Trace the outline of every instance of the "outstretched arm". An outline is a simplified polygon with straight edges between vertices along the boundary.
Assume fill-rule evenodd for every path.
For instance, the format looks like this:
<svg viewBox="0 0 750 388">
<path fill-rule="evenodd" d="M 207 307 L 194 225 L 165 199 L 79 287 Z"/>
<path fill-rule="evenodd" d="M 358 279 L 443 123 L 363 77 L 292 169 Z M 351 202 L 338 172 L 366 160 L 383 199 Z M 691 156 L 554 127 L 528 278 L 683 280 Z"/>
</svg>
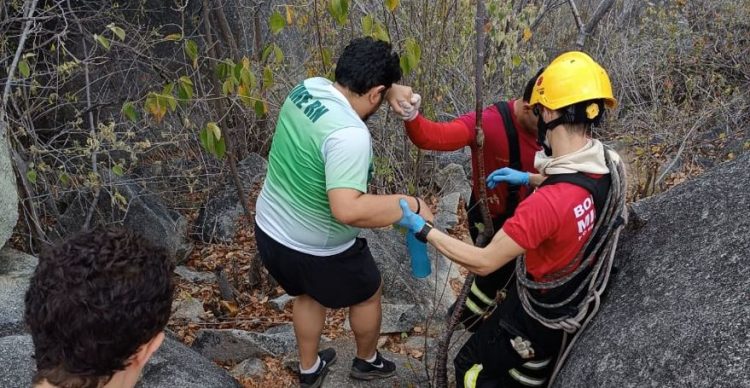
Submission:
<svg viewBox="0 0 750 388">
<path fill-rule="evenodd" d="M 463 266 L 472 272 L 484 276 L 491 273 L 505 265 L 517 256 L 522 254 L 526 251 L 512 239 L 502 230 L 495 235 L 489 245 L 483 248 L 474 246 L 452 237 L 435 229 L 430 229 L 426 236 L 428 242 L 434 246 L 449 259 Z M 413 212 L 405 201 L 400 201 L 400 207 L 403 215 L 398 224 L 408 228 L 411 233 L 419 233 L 425 226 L 424 219 Z"/>
</svg>

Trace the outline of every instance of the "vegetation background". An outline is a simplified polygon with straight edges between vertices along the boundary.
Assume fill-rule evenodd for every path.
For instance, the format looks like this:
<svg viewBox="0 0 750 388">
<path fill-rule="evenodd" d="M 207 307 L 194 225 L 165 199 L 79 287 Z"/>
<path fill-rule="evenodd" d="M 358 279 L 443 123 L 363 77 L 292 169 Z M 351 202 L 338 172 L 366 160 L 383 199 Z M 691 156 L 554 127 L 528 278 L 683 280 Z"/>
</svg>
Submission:
<svg viewBox="0 0 750 388">
<path fill-rule="evenodd" d="M 286 93 L 301 79 L 316 75 L 332 77 L 337 55 L 351 38 L 365 35 L 391 41 L 402 56 L 403 81 L 423 95 L 423 114 L 432 119 L 447 120 L 474 109 L 475 1 L 463 0 L 164 0 L 1 0 L 0 13 L 0 136 L 9 143 L 21 201 L 21 214 L 13 244 L 33 254 L 52 241 L 99 222 L 119 222 L 132 199 L 120 192 L 123 182 L 134 183 L 159 196 L 170 207 L 192 221 L 203 203 L 229 182 L 237 183 L 236 163 L 252 152 L 267 156 L 277 113 Z M 750 1 L 708 0 L 489 0 L 483 104 L 519 96 L 526 80 L 559 52 L 583 47 L 609 71 L 619 104 L 597 132 L 625 156 L 629 165 L 629 197 L 634 200 L 654 195 L 750 148 Z M 432 180 L 436 168 L 408 142 L 399 120 L 384 109 L 370 121 L 375 141 L 375 179 L 371 188 L 377 192 L 410 192 L 430 196 L 437 190 Z M 251 264 L 254 246 L 245 221 L 233 244 L 198 244 L 189 263 L 199 269 L 215 270 L 217 266 L 239 261 L 235 276 Z M 184 292 L 199 296 L 214 314 L 216 325 L 241 326 L 245 317 L 272 313 L 250 309 L 250 299 L 237 310 L 223 306 L 216 287 L 197 289 L 185 286 Z M 72 208 L 81 218 L 74 229 L 59 221 Z M 253 191 L 242 194 L 248 215 L 254 203 Z M 246 281 L 234 279 L 239 291 L 252 291 Z M 267 290 L 247 296 L 262 301 Z M 180 333 L 190 342 L 190 327 Z"/>
</svg>

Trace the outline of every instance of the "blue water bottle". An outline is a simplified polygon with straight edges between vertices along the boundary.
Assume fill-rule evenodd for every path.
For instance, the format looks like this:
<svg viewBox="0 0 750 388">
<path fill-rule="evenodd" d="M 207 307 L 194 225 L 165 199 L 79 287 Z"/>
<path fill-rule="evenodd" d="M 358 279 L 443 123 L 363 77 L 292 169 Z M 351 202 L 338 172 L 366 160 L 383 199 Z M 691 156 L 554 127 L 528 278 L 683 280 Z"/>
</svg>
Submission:
<svg viewBox="0 0 750 388">
<path fill-rule="evenodd" d="M 406 243 L 410 257 L 412 273 L 413 276 L 417 278 L 424 278 L 431 274 L 431 268 L 427 250 L 427 244 L 417 240 L 415 234 L 407 231 L 406 236 Z"/>
</svg>

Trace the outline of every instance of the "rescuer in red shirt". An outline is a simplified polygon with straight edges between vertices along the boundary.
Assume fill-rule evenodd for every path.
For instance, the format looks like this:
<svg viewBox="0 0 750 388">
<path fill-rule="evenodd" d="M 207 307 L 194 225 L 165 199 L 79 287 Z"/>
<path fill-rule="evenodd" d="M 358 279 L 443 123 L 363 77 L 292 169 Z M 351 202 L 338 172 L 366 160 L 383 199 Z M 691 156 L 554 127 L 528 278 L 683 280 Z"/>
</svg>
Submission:
<svg viewBox="0 0 750 388">
<path fill-rule="evenodd" d="M 406 227 L 419 238 L 433 245 L 448 258 L 479 275 L 486 275 L 510 264 L 517 256 L 526 257 L 518 264 L 525 281 L 517 279 L 516 287 L 509 287 L 507 297 L 462 348 L 454 361 L 458 387 L 491 387 L 544 386 L 555 364 L 565 329 L 549 324 L 549 319 L 587 315 L 585 310 L 579 311 L 580 296 L 565 302 L 583 282 L 577 276 L 562 285 L 555 281 L 578 270 L 582 250 L 590 236 L 610 189 L 611 166 L 621 170 L 619 157 L 600 142 L 590 137 L 592 125 L 598 124 L 606 107 L 611 109 L 616 104 L 607 73 L 599 64 L 582 52 L 567 52 L 556 58 L 539 76 L 533 88 L 529 103 L 537 116 L 538 140 L 545 148 L 536 154 L 534 163 L 539 175 L 505 168 L 494 171 L 485 180 L 491 189 L 501 182 L 517 185 L 542 182 L 533 194 L 520 203 L 512 217 L 508 219 L 485 248 L 475 247 L 434 229 L 420 217 L 402 205 L 404 215 L 399 224 Z M 526 302 L 527 291 L 548 307 L 529 307 Z M 539 289 L 525 290 L 526 278 L 544 286 Z"/>
<path fill-rule="evenodd" d="M 479 177 L 477 147 L 475 143 L 476 132 L 475 128 L 476 112 L 469 112 L 449 122 L 437 122 L 429 120 L 419 113 L 420 95 L 412 94 L 411 87 L 393 85 L 387 96 L 388 101 L 397 114 L 402 111 L 407 135 L 414 144 L 421 149 L 440 151 L 455 151 L 467 146 L 471 149 L 473 189 L 470 202 L 467 206 L 469 230 L 472 240 L 476 241 L 479 232 L 477 225 L 483 222 L 478 201 L 479 185 L 485 185 L 485 177 Z M 537 122 L 529 102 L 534 84 L 539 72 L 526 83 L 522 98 L 499 102 L 483 109 L 482 124 L 485 136 L 484 159 L 486 171 L 492 171 L 506 167 L 533 173 L 537 172 L 534 166 L 534 154 L 542 148 L 537 143 Z M 489 308 L 494 306 L 500 292 L 500 301 L 506 293 L 513 273 L 511 264 L 485 276 L 477 276 L 467 298 L 460 321 L 471 331 L 475 331 Z M 512 215 L 518 204 L 530 194 L 531 190 L 526 186 L 512 186 L 504 183 L 487 190 L 488 204 L 495 231 Z"/>
</svg>

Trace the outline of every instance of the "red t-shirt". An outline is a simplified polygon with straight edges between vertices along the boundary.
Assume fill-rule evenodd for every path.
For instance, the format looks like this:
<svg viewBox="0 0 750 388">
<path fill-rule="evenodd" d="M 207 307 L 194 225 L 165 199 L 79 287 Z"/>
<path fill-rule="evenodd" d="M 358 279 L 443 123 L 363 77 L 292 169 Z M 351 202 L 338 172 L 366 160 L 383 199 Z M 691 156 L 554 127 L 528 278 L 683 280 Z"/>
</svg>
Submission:
<svg viewBox="0 0 750 388">
<path fill-rule="evenodd" d="M 476 147 L 474 143 L 476 112 L 470 112 L 450 122 L 442 123 L 430 121 L 421 115 L 406 124 L 407 135 L 416 146 L 423 149 L 442 151 L 454 151 L 466 146 L 471 146 L 473 191 L 479 193 L 479 185 L 485 185 L 485 177 L 479 177 Z M 483 109 L 482 118 L 483 129 L 485 134 L 484 155 L 485 171 L 487 175 L 497 169 L 509 166 L 509 148 L 503 120 L 495 104 Z M 528 172 L 537 173 L 533 163 L 535 154 L 540 148 L 536 143 L 536 135 L 523 130 L 513 113 L 515 100 L 509 101 L 512 121 L 517 130 L 521 163 L 521 169 Z M 490 212 L 494 217 L 504 213 L 508 188 L 507 184 L 500 184 L 493 190 L 487 191 Z M 527 186 L 522 186 L 519 191 L 520 201 L 528 196 L 529 192 Z"/>
<path fill-rule="evenodd" d="M 596 221 L 596 213 L 593 197 L 586 189 L 572 183 L 563 182 L 541 187 L 520 204 L 515 211 L 514 216 L 505 222 L 503 229 L 510 238 L 526 250 L 527 271 L 535 281 L 541 281 L 545 275 L 550 275 L 565 268 L 580 251 L 592 232 Z"/>
</svg>

